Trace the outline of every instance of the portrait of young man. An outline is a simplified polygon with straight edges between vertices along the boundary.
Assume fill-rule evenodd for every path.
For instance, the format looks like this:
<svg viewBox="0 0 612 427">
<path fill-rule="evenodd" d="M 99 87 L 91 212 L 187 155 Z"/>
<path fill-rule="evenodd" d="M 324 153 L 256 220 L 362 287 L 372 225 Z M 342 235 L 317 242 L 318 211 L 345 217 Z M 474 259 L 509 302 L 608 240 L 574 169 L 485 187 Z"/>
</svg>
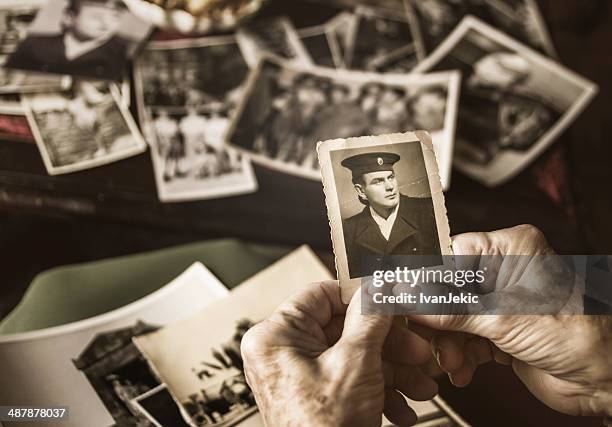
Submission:
<svg viewBox="0 0 612 427">
<path fill-rule="evenodd" d="M 350 156 L 341 161 L 341 165 L 350 171 L 355 194 L 363 208 L 360 212 L 343 220 L 343 230 L 350 277 L 355 278 L 373 275 L 373 271 L 382 268 L 388 269 L 403 265 L 413 268 L 422 266 L 439 264 L 440 248 L 433 203 L 431 197 L 415 197 L 404 194 L 400 190 L 410 183 L 402 182 L 396 173 L 396 165 L 403 160 L 398 153 L 380 151 L 363 153 Z M 410 167 L 404 167 L 402 178 L 409 179 Z"/>
<path fill-rule="evenodd" d="M 127 61 L 134 51 L 136 42 L 143 39 L 149 32 L 148 26 L 131 14 L 122 0 L 71 0 L 65 1 L 51 0 L 37 17 L 28 34 L 8 60 L 7 67 L 54 73 L 65 74 L 117 81 L 123 78 Z M 61 12 L 52 14 L 51 7 L 60 8 Z"/>
</svg>

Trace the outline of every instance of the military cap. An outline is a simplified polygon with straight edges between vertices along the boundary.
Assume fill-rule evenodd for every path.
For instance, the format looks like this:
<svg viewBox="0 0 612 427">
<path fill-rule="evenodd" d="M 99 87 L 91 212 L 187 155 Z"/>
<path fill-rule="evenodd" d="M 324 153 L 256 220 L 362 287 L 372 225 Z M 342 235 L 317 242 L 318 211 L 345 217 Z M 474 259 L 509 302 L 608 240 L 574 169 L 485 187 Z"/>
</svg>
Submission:
<svg viewBox="0 0 612 427">
<path fill-rule="evenodd" d="M 393 166 L 400 158 L 400 156 L 394 153 L 384 152 L 373 152 L 371 153 L 365 153 L 352 156 L 345 159 L 341 162 L 341 165 L 351 170 L 352 174 L 354 178 L 370 172 L 387 171 L 393 171 Z"/>
</svg>

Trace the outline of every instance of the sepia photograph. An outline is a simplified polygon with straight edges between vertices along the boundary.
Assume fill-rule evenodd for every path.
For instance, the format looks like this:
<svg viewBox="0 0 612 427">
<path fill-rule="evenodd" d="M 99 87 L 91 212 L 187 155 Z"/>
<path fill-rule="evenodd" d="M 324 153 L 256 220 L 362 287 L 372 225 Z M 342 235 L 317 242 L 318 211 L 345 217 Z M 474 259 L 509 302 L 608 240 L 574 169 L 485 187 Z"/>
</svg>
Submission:
<svg viewBox="0 0 612 427">
<path fill-rule="evenodd" d="M 398 267 L 416 268 L 442 265 L 444 261 L 442 255 L 451 255 L 450 232 L 436 160 L 430 136 L 425 132 L 408 133 L 333 140 L 320 142 L 317 149 L 319 157 L 338 275 L 343 297 L 351 295 L 361 284 L 361 280 L 372 276 L 375 270 L 392 270 Z"/>
<path fill-rule="evenodd" d="M 303 45 L 297 32 L 290 20 L 285 17 L 276 17 L 263 20 L 259 20 L 242 27 L 236 32 L 236 36 L 238 43 L 246 61 L 251 68 L 255 67 L 260 59 L 264 55 L 270 55 L 282 59 L 303 64 L 312 64 L 312 59 Z"/>
<path fill-rule="evenodd" d="M 314 63 L 319 66 L 334 68 L 344 68 L 343 48 L 342 45 L 344 42 L 342 36 L 343 27 L 347 27 L 348 21 L 339 14 L 325 24 L 309 27 L 299 29 L 297 33 L 303 45 Z"/>
<path fill-rule="evenodd" d="M 184 419 L 181 410 L 177 404 L 173 399 L 165 384 L 159 384 L 159 385 L 132 399 L 129 403 L 155 427 L 189 427 L 189 425 Z"/>
<path fill-rule="evenodd" d="M 424 61 L 418 65 L 414 72 L 425 72 L 455 69 L 461 70 L 463 78 L 458 116 L 455 155 L 455 164 L 460 170 L 488 186 L 499 185 L 515 176 L 550 145 L 577 117 L 590 102 L 598 90 L 597 85 L 559 64 L 511 38 L 474 17 L 466 17 L 452 34 Z"/>
<path fill-rule="evenodd" d="M 199 312 L 209 304 L 223 299 L 228 293 L 227 289 L 202 263 L 196 262 L 167 283 L 145 295 L 139 295 L 139 291 L 130 296 L 137 299 L 110 311 L 100 313 L 90 318 L 85 310 L 75 321 L 41 329 L 0 336 L 0 360 L 3 364 L 3 378 L 12 386 L 0 388 L 0 398 L 5 405 L 17 406 L 26 399 L 33 404 L 55 406 L 69 406 L 71 416 L 61 423 L 68 427 L 109 427 L 157 427 L 151 415 L 165 426 L 185 426 L 179 407 L 133 341 L 134 337 L 160 330 L 162 326 L 180 321 Z M 42 354 L 43 358 L 23 357 L 27 354 Z M 73 275 L 78 267 L 73 267 L 64 277 Z M 24 424 L 28 425 L 48 425 L 39 421 Z M 150 405 L 155 400 L 155 408 Z M 146 408 L 147 414 L 140 409 Z"/>
<path fill-rule="evenodd" d="M 174 41 L 161 41 L 150 43 L 140 56 L 135 69 L 138 107 L 144 134 L 150 146 L 159 199 L 163 201 L 181 201 L 238 195 L 255 191 L 257 184 L 249 159 L 241 153 L 224 145 L 224 137 L 243 90 L 243 85 L 249 69 L 233 36 L 223 36 Z"/>
<path fill-rule="evenodd" d="M 45 3 L 41 0 L 24 0 L 20 3 L 15 3 L 8 5 L 0 5 L 0 93 L 32 92 L 60 90 L 69 88 L 70 82 L 70 77 L 51 74 L 13 70 L 5 68 L 8 57 L 16 50 L 18 43 L 26 37 L 27 29 L 35 17 L 40 7 Z"/>
<path fill-rule="evenodd" d="M 299 67 L 268 58 L 251 74 L 244 97 L 226 138 L 227 142 L 247 153 L 257 163 L 306 178 L 320 180 L 319 164 L 316 155 L 316 142 L 329 139 L 403 132 L 413 130 L 426 130 L 432 133 L 441 168 L 445 189 L 449 186 L 460 77 L 458 72 L 435 73 L 420 75 L 385 75 L 343 70 L 339 72 L 321 67 Z"/>
<path fill-rule="evenodd" d="M 24 95 L 23 100 L 27 118 L 42 156 L 47 172 L 51 175 L 68 173 L 100 166 L 144 152 L 146 145 L 130 113 L 121 104 L 118 90 L 115 85 L 102 83 L 98 84 L 80 80 L 75 82 L 71 90 L 61 93 Z"/>
<path fill-rule="evenodd" d="M 192 426 L 234 426 L 253 427 L 263 425 L 251 390 L 246 382 L 240 344 L 244 335 L 253 325 L 269 316 L 285 298 L 310 283 L 331 279 L 330 273 L 309 247 L 302 246 L 255 275 L 231 291 L 228 297 L 192 316 L 153 333 L 136 338 L 135 343 L 171 392 L 176 401 L 180 402 L 189 417 Z M 203 334 L 201 325 L 214 325 Z"/>
<path fill-rule="evenodd" d="M 553 57 L 557 56 L 551 37 L 542 16 L 536 0 L 405 0 L 411 21 L 415 23 L 415 30 L 420 33 L 419 41 L 423 43 L 424 50 L 428 53 L 432 52 L 455 28 L 465 16 L 472 15 L 497 28 L 514 38 L 543 53 Z"/>
<path fill-rule="evenodd" d="M 351 27 L 348 49 L 346 53 L 346 60 L 347 68 L 371 71 L 376 71 L 392 58 L 397 62 L 398 55 L 402 58 L 403 72 L 409 72 L 423 56 L 416 38 L 418 34 L 413 29 L 410 21 L 405 13 L 390 12 L 386 10 L 362 6 L 356 8 Z"/>
<path fill-rule="evenodd" d="M 6 64 L 8 68 L 49 73 L 65 74 L 96 79 L 120 81 L 123 77 L 129 61 L 137 49 L 139 44 L 147 38 L 152 27 L 131 13 L 122 0 L 49 0 L 40 10 L 28 28 L 26 37 L 18 43 L 16 51 L 10 55 Z"/>
</svg>

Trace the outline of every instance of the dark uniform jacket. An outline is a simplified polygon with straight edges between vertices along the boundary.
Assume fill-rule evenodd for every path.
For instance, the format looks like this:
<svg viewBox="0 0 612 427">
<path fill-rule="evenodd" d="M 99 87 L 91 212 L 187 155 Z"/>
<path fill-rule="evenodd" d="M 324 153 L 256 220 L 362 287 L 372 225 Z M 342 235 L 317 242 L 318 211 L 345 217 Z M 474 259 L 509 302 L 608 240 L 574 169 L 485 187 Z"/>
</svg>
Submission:
<svg viewBox="0 0 612 427">
<path fill-rule="evenodd" d="M 127 61 L 127 54 L 129 42 L 119 37 L 112 37 L 100 46 L 71 60 L 66 57 L 65 53 L 64 34 L 53 36 L 28 36 L 19 46 L 17 50 L 9 59 L 6 66 L 10 68 L 15 68 L 53 73 L 66 74 L 100 79 L 117 81 L 122 79 Z"/>
<path fill-rule="evenodd" d="M 383 236 L 378 225 L 372 217 L 368 205 L 360 213 L 343 221 L 343 227 L 350 277 L 355 278 L 369 276 L 376 270 L 382 270 L 393 269 L 398 266 L 406 266 L 412 269 L 423 266 L 440 265 L 442 261 L 433 205 L 431 198 L 412 198 L 404 195 L 400 195 L 399 209 L 388 242 Z M 420 257 L 404 257 L 408 256 L 419 255 Z"/>
</svg>

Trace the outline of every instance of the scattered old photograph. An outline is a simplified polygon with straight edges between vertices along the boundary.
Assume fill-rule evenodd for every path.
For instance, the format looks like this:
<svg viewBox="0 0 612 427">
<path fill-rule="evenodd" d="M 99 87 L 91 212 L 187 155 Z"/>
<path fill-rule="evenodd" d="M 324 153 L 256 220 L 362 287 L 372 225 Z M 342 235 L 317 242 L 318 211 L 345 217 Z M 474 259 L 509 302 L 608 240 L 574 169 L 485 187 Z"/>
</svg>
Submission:
<svg viewBox="0 0 612 427">
<path fill-rule="evenodd" d="M 302 246 L 232 290 L 229 297 L 209 306 L 198 314 L 148 335 L 137 337 L 135 343 L 168 387 L 176 401 L 180 402 L 189 415 L 192 426 L 259 426 L 264 424 L 259 416 L 253 394 L 246 382 L 240 348 L 241 341 L 247 330 L 266 317 L 291 294 L 309 283 L 330 279 L 331 275 L 318 258 L 307 246 Z M 202 325 L 216 325 L 207 329 L 207 334 L 201 334 Z"/>
<path fill-rule="evenodd" d="M 159 384 L 159 385 L 132 399 L 129 403 L 132 405 L 156 427 L 188 427 L 189 425 L 184 419 L 181 410 L 172 397 L 165 384 Z"/>
<path fill-rule="evenodd" d="M 325 67 L 334 68 L 344 68 L 342 32 L 342 28 L 346 28 L 348 21 L 339 16 L 333 18 L 325 24 L 298 29 L 298 35 L 314 64 Z"/>
<path fill-rule="evenodd" d="M 4 365 L 3 381 L 8 381 L 12 386 L 0 388 L 0 400 L 7 405 L 40 404 L 70 407 L 70 417 L 61 423 L 67 427 L 147 427 L 158 426 L 151 417 L 163 422 L 164 426 L 184 426 L 180 409 L 132 340 L 136 337 L 159 330 L 162 326 L 180 321 L 196 314 L 210 304 L 223 299 L 229 292 L 201 263 L 195 263 L 166 285 L 152 284 L 122 298 L 138 298 L 125 305 L 116 300 L 117 309 L 90 317 L 97 307 L 81 310 L 78 316 L 62 316 L 75 321 L 43 329 L 0 336 L 0 361 Z M 23 357 L 25 354 L 41 354 L 44 358 Z M 152 292 L 141 295 L 147 289 Z M 28 426 L 38 424 L 32 421 Z"/>
<path fill-rule="evenodd" d="M 225 141 L 249 154 L 255 162 L 281 171 L 316 180 L 321 179 L 315 143 L 328 139 L 402 132 L 413 130 L 428 130 L 433 134 L 446 188 L 449 184 L 460 77 L 458 72 L 449 72 L 418 75 L 380 74 L 332 70 L 320 67 L 300 67 L 268 58 L 263 61 L 251 75 L 242 101 Z"/>
<path fill-rule="evenodd" d="M 421 41 L 426 52 L 430 53 L 449 35 L 460 21 L 467 15 L 472 15 L 493 26 L 533 48 L 550 56 L 557 57 L 551 38 L 536 1 L 530 0 L 406 0 L 409 16 L 415 24 L 415 30 L 420 33 L 419 41 Z"/>
<path fill-rule="evenodd" d="M 361 284 L 362 279 L 372 276 L 375 270 L 392 270 L 398 267 L 416 268 L 443 265 L 443 255 L 452 255 L 449 228 L 439 174 L 430 136 L 425 131 L 333 140 L 318 143 L 318 150 L 338 275 L 345 302 Z"/>
<path fill-rule="evenodd" d="M 0 109 L 0 139 L 22 142 L 35 142 L 25 114 L 10 114 L 2 113 Z"/>
<path fill-rule="evenodd" d="M 501 184 L 516 175 L 549 146 L 578 116 L 596 94 L 597 85 L 513 39 L 474 17 L 466 17 L 452 34 L 423 62 L 416 67 L 415 72 L 424 72 L 457 69 L 461 70 L 463 76 L 457 126 L 456 146 L 454 163 L 460 170 L 488 186 Z"/>
<path fill-rule="evenodd" d="M 40 0 L 23 0 L 19 2 L 14 2 L 0 5 L 0 93 L 7 93 L 30 92 L 60 90 L 68 88 L 70 84 L 70 77 L 57 75 L 32 72 L 28 73 L 16 70 L 12 70 L 5 68 L 8 56 L 16 50 L 18 43 L 26 37 L 28 27 L 33 20 L 44 1 Z"/>
<path fill-rule="evenodd" d="M 130 12 L 122 0 L 49 0 L 39 11 L 28 29 L 26 38 L 19 42 L 16 51 L 9 56 L 6 66 L 10 68 L 49 73 L 67 74 L 97 79 L 120 81 L 123 77 L 128 62 L 135 52 L 138 46 L 149 34 L 152 28 L 150 24 L 143 21 Z"/>
<path fill-rule="evenodd" d="M 290 20 L 285 17 L 277 17 L 262 20 L 258 20 L 240 28 L 236 33 L 236 37 L 245 59 L 251 68 L 256 66 L 260 58 L 264 55 L 271 55 L 283 59 L 303 64 L 312 64 L 312 59 L 303 45 L 297 32 Z"/>
<path fill-rule="evenodd" d="M 173 41 L 161 41 L 148 44 L 139 57 L 136 67 L 136 86 L 139 112 L 145 136 L 151 147 L 151 153 L 159 198 L 163 201 L 180 201 L 237 195 L 255 191 L 257 184 L 249 159 L 241 153 L 224 144 L 224 137 L 243 90 L 243 84 L 249 72 L 249 68 L 233 36 L 222 36 Z"/>
<path fill-rule="evenodd" d="M 346 68 L 345 58 L 348 50 L 352 27 L 353 18 L 353 14 L 347 11 L 341 12 L 329 21 L 326 26 L 328 38 L 330 46 L 336 46 L 340 59 L 338 68 Z"/>
<path fill-rule="evenodd" d="M 348 68 L 372 71 L 376 71 L 385 66 L 390 61 L 394 61 L 397 71 L 409 72 L 424 55 L 420 50 L 420 45 L 415 40 L 418 34 L 414 31 L 406 13 L 389 12 L 388 10 L 362 6 L 356 8 L 351 27 L 348 49 L 346 53 L 346 63 Z"/>
<path fill-rule="evenodd" d="M 103 165 L 141 153 L 146 150 L 146 145 L 130 113 L 121 105 L 118 90 L 114 84 L 96 83 L 78 80 L 70 90 L 62 93 L 23 95 L 23 101 L 29 123 L 42 156 L 47 172 L 52 175 L 74 172 Z"/>
</svg>

